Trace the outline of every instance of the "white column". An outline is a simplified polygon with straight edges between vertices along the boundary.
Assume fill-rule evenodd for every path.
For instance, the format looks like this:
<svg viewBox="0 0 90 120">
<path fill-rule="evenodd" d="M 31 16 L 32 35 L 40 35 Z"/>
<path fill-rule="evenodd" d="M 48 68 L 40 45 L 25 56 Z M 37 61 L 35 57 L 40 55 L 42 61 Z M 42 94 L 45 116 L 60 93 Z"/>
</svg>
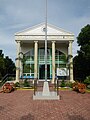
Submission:
<svg viewBox="0 0 90 120">
<path fill-rule="evenodd" d="M 55 75 L 55 41 L 52 41 L 52 83 L 54 83 Z"/>
<path fill-rule="evenodd" d="M 39 77 L 37 76 L 38 70 L 38 65 L 37 67 L 38 61 L 38 41 L 34 41 L 34 78 L 35 78 Z"/>
<path fill-rule="evenodd" d="M 70 75 L 70 82 L 71 82 L 75 81 L 73 79 L 73 62 L 72 49 L 72 41 L 69 41 L 69 57 L 70 69 L 70 73 L 69 71 Z"/>
<path fill-rule="evenodd" d="M 20 74 L 20 60 L 17 58 L 19 58 L 20 46 L 20 41 L 17 41 L 17 51 L 16 64 L 16 82 L 19 82 Z"/>
<path fill-rule="evenodd" d="M 23 64 L 21 60 L 20 61 L 20 77 L 23 76 Z M 20 58 L 24 59 L 23 58 L 23 56 L 24 55 L 20 54 Z M 21 52 L 21 46 L 20 48 L 20 52 Z"/>
</svg>

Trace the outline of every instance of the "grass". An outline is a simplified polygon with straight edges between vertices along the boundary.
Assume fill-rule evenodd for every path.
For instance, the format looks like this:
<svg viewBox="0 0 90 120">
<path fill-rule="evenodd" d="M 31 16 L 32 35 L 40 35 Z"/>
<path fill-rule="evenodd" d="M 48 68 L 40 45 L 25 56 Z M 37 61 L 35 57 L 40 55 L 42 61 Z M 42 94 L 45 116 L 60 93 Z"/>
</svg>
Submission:
<svg viewBox="0 0 90 120">
<path fill-rule="evenodd" d="M 86 92 L 90 93 L 90 89 L 86 89 Z"/>
<path fill-rule="evenodd" d="M 32 88 L 18 88 L 15 90 L 35 90 Z"/>
<path fill-rule="evenodd" d="M 63 87 L 59 88 L 59 90 L 72 90 L 72 88 L 68 88 Z"/>
<path fill-rule="evenodd" d="M 17 90 L 34 90 L 34 88 L 32 87 L 16 87 Z"/>
</svg>

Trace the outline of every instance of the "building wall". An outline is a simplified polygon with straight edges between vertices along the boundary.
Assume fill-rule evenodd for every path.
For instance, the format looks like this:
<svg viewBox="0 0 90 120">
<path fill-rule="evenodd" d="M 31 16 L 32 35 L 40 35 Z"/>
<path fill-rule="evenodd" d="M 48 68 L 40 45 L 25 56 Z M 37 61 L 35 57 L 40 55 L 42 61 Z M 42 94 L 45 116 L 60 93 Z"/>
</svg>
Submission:
<svg viewBox="0 0 90 120">
<path fill-rule="evenodd" d="M 56 49 L 62 52 L 66 55 L 68 55 L 68 45 L 64 43 L 65 44 L 61 43 L 57 43 L 56 41 L 55 47 Z M 34 48 L 34 43 L 24 43 L 22 44 L 21 45 L 21 52 L 26 53 L 29 51 L 30 51 L 30 49 Z M 38 44 L 38 48 L 44 48 L 45 46 L 44 42 L 42 43 L 39 42 Z M 51 48 L 52 47 L 52 43 L 50 41 L 48 44 L 48 48 Z"/>
<path fill-rule="evenodd" d="M 22 44 L 21 45 L 21 52 L 25 53 L 24 54 L 28 52 L 29 50 L 30 52 L 30 49 L 34 48 L 34 43 L 24 43 Z"/>
<path fill-rule="evenodd" d="M 19 52 L 23 52 L 24 54 L 30 51 L 30 49 L 34 48 L 35 50 L 35 54 L 33 54 L 37 57 L 32 57 L 36 59 L 33 61 L 34 63 L 36 67 L 38 63 L 37 59 L 38 55 L 37 49 L 40 48 L 44 48 L 45 44 L 45 32 L 42 31 L 42 27 L 43 29 L 45 25 L 44 23 L 40 25 L 38 25 L 35 27 L 30 28 L 22 31 L 15 34 L 15 39 L 17 43 L 17 58 L 19 58 Z M 53 51 L 52 56 L 53 56 L 51 62 L 52 62 L 52 66 L 54 66 L 54 67 L 52 67 L 53 74 L 55 75 L 55 50 L 57 49 L 57 50 L 62 52 L 63 53 L 67 56 L 69 55 L 72 56 L 72 43 L 74 40 L 74 34 L 73 34 L 69 32 L 59 28 L 52 25 L 49 25 L 49 23 L 47 29 L 48 29 L 47 33 L 48 32 L 47 40 L 48 44 L 47 47 L 52 49 L 50 50 Z M 16 66 L 17 70 L 16 68 L 16 81 L 19 81 L 19 76 L 21 75 L 19 75 L 21 67 L 21 64 L 19 59 L 15 62 L 17 63 Z M 69 58 L 70 76 L 70 81 L 73 81 L 73 64 L 70 63 L 74 63 L 73 62 L 72 58 Z M 34 71 L 35 75 L 37 72 Z M 53 79 L 55 77 L 54 75 Z M 36 68 L 35 70 L 37 71 Z M 58 55 L 58 52 L 57 53 Z"/>
<path fill-rule="evenodd" d="M 65 44 L 61 43 L 57 43 L 56 41 L 56 49 L 57 49 L 62 52 L 67 56 L 68 54 L 68 45 L 64 43 Z"/>
</svg>

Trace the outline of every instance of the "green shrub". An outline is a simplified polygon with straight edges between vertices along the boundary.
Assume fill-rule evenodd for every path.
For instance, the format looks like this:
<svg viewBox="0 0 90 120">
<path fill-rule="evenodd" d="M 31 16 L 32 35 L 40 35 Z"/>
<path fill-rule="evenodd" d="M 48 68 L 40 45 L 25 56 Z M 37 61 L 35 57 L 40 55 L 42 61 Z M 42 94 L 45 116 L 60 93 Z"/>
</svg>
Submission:
<svg viewBox="0 0 90 120">
<path fill-rule="evenodd" d="M 86 85 L 90 85 L 90 76 L 86 77 L 86 79 L 84 81 L 84 82 Z"/>
<path fill-rule="evenodd" d="M 15 85 L 15 87 L 20 87 L 20 83 L 18 82 L 16 82 Z"/>
<path fill-rule="evenodd" d="M 90 85 L 87 85 L 87 88 L 90 89 Z"/>
<path fill-rule="evenodd" d="M 65 87 L 66 85 L 65 86 L 65 82 L 66 81 L 62 80 L 60 86 L 61 87 Z"/>
<path fill-rule="evenodd" d="M 23 87 L 30 87 L 30 85 L 28 81 L 27 80 L 26 78 L 23 85 L 25 86 Z"/>
<path fill-rule="evenodd" d="M 72 82 L 68 81 L 65 83 L 66 88 L 67 87 L 73 88 L 72 87 Z"/>
</svg>

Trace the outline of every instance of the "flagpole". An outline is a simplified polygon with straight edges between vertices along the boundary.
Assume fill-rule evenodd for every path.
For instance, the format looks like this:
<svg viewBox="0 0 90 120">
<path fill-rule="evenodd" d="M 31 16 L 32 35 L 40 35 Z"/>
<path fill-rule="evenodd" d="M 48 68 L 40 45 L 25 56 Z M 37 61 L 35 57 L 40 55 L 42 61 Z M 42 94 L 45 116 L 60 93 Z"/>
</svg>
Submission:
<svg viewBox="0 0 90 120">
<path fill-rule="evenodd" d="M 46 2 L 45 5 L 46 3 L 45 7 L 46 5 L 45 10 L 45 81 L 47 81 L 47 0 L 44 2 Z"/>
</svg>

